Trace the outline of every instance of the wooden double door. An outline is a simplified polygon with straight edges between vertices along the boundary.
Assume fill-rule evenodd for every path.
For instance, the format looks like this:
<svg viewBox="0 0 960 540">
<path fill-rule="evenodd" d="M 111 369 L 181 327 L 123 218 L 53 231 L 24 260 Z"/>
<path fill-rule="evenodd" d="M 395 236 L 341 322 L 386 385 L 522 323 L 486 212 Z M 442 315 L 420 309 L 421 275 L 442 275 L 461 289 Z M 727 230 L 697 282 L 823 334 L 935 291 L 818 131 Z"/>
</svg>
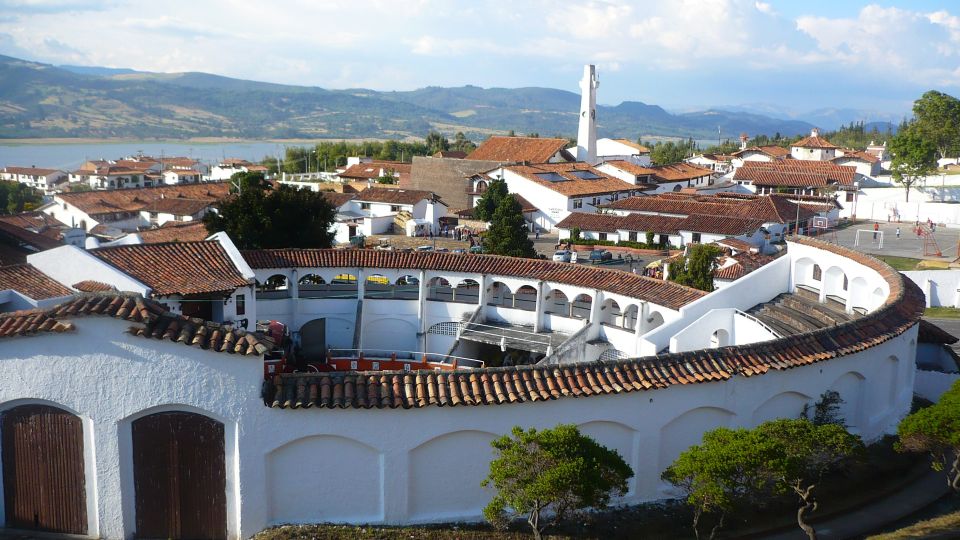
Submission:
<svg viewBox="0 0 960 540">
<path fill-rule="evenodd" d="M 40 530 L 83 535 L 87 534 L 87 514 L 84 460 L 83 428 L 81 419 L 71 413 L 55 407 L 43 405 L 23 405 L 3 412 L 0 427 L 2 442 L 3 489 L 6 526 L 11 528 Z"/>
<path fill-rule="evenodd" d="M 224 447 L 224 427 L 222 423 L 199 414 L 184 412 L 162 412 L 135 420 L 132 425 L 134 479 L 135 488 L 136 534 L 139 538 L 219 539 L 227 537 L 226 512 L 226 477 Z"/>
</svg>

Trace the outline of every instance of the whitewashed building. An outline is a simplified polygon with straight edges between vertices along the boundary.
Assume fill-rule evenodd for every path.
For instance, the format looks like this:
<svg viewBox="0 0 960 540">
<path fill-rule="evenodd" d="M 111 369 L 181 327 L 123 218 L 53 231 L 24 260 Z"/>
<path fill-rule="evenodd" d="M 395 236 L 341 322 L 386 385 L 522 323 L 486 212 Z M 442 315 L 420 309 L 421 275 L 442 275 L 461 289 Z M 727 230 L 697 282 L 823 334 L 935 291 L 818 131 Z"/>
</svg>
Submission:
<svg viewBox="0 0 960 540">
<path fill-rule="evenodd" d="M 34 166 L 28 167 L 16 167 L 8 166 L 0 170 L 0 180 L 16 182 L 20 183 L 32 188 L 42 191 L 47 194 L 51 194 L 62 188 L 63 184 L 69 180 L 69 176 L 67 172 L 61 170 L 53 169 L 38 168 Z"/>
</svg>

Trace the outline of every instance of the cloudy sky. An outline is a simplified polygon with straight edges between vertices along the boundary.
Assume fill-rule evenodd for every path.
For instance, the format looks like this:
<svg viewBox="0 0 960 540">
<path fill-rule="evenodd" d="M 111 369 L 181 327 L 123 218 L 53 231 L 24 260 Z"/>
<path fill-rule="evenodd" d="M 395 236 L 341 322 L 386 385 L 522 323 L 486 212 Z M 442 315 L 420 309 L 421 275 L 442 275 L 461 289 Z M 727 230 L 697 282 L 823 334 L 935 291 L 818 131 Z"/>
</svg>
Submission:
<svg viewBox="0 0 960 540">
<path fill-rule="evenodd" d="M 242 0 L 0 0 L 0 53 L 48 63 L 120 67 L 159 72 L 201 71 L 254 80 L 337 88 L 411 89 L 426 86 L 545 86 L 576 91 L 583 63 L 597 63 L 601 76 L 600 102 L 612 104 L 631 99 L 682 111 L 711 106 L 747 105 L 782 111 L 784 115 L 825 107 L 846 107 L 902 114 L 923 91 L 934 88 L 960 96 L 960 2 L 945 0 L 905 0 L 869 4 L 844 0 L 765 1 L 749 0 L 592 1 L 510 0 L 277 0 L 273 2 Z"/>
</svg>

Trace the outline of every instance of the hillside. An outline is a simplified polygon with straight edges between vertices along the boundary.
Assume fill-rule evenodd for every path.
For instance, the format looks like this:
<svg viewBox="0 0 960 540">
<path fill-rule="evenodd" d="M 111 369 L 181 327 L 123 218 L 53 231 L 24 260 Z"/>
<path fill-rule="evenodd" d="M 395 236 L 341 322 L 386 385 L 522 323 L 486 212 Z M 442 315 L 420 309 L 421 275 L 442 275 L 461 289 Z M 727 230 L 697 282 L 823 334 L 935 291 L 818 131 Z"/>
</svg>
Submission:
<svg viewBox="0 0 960 540">
<path fill-rule="evenodd" d="M 59 67 L 0 56 L 0 138 L 86 137 L 171 138 L 209 137 L 264 138 L 388 138 L 421 137 L 434 128 L 449 134 L 460 130 L 477 139 L 494 132 L 540 133 L 545 136 L 575 136 L 577 126 L 580 95 L 568 91 L 536 87 L 511 89 L 468 86 L 456 88 L 429 87 L 412 91 L 381 92 L 363 89 L 335 90 L 243 80 L 203 73 L 151 73 L 122 69 L 71 66 Z M 737 133 L 790 135 L 807 132 L 812 125 L 796 120 L 779 120 L 757 114 L 713 110 L 674 115 L 659 107 L 638 102 L 623 102 L 617 106 L 598 106 L 599 135 L 629 138 L 663 136 L 713 139 L 719 126 L 726 137 Z"/>
</svg>

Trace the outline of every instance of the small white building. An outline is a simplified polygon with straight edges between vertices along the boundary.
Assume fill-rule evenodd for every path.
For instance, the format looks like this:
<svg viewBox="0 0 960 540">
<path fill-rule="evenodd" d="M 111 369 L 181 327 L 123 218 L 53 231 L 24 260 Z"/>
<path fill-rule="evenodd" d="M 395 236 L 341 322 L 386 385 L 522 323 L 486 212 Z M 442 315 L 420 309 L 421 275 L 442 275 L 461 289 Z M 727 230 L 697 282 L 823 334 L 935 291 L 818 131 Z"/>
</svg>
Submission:
<svg viewBox="0 0 960 540">
<path fill-rule="evenodd" d="M 714 172 L 710 169 L 683 162 L 667 165 L 651 167 L 640 166 L 627 161 L 609 161 L 597 166 L 598 170 L 635 185 L 643 187 L 645 193 L 652 194 L 667 192 L 675 192 L 685 188 L 696 188 L 709 186 L 713 184 Z"/>
<path fill-rule="evenodd" d="M 596 140 L 596 160 L 597 164 L 609 161 L 623 161 L 646 167 L 651 166 L 650 153 L 649 148 L 634 142 L 627 139 L 621 139 L 601 138 Z M 578 147 L 574 146 L 567 149 L 569 152 L 574 153 Z"/>
<path fill-rule="evenodd" d="M 168 222 L 185 222 L 201 220 L 211 207 L 211 201 L 203 199 L 173 198 L 160 198 L 155 200 L 140 211 L 141 221 L 147 222 L 151 226 L 162 226 Z"/>
<path fill-rule="evenodd" d="M 837 153 L 842 154 L 832 159 L 833 163 L 840 166 L 851 166 L 855 168 L 859 179 L 867 178 L 872 179 L 881 173 L 881 168 L 880 159 L 870 153 L 845 149 Z"/>
<path fill-rule="evenodd" d="M 811 161 L 830 161 L 837 157 L 838 153 L 839 147 L 833 144 L 827 139 L 820 137 L 818 128 L 811 129 L 811 135 L 791 145 L 790 155 L 793 159 Z"/>
<path fill-rule="evenodd" d="M 571 163 L 543 163 L 535 165 L 517 165 L 501 167 L 473 177 L 474 207 L 491 181 L 499 178 L 505 181 L 510 193 L 515 193 L 537 206 L 538 210 L 534 215 L 533 226 L 548 232 L 571 213 L 596 213 L 602 205 L 638 194 L 643 188 L 601 171 L 585 163 L 575 162 Z"/>
<path fill-rule="evenodd" d="M 188 169 L 168 169 L 162 172 L 163 184 L 170 185 L 198 183 L 201 181 L 202 175 L 199 171 Z"/>
<path fill-rule="evenodd" d="M 69 177 L 68 173 L 61 170 L 32 167 L 6 167 L 0 170 L 0 180 L 16 182 L 20 183 L 32 188 L 42 191 L 47 194 L 51 194 L 62 188 L 63 184 L 68 181 Z"/>
<path fill-rule="evenodd" d="M 230 158 L 222 161 L 210 169 L 209 181 L 225 181 L 230 179 L 232 175 L 241 172 L 258 172 L 266 174 L 268 169 L 261 165 L 254 164 L 246 160 Z"/>
<path fill-rule="evenodd" d="M 98 190 L 131 189 L 150 187 L 160 184 L 161 176 L 150 169 L 132 169 L 128 167 L 119 165 L 111 165 L 106 167 L 100 167 L 92 170 L 82 169 L 70 173 L 69 178 L 70 183 L 83 183 L 89 185 L 91 189 Z"/>
</svg>

